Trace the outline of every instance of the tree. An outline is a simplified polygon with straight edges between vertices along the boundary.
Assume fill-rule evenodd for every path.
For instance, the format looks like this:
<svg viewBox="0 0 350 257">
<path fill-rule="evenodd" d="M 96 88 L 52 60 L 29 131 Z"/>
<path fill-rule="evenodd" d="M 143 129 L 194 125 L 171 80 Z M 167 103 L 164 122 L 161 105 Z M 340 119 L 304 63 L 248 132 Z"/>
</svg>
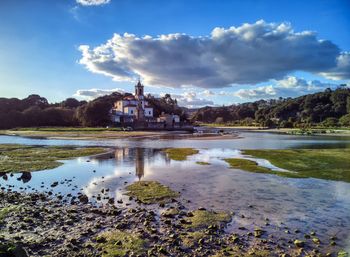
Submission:
<svg viewBox="0 0 350 257">
<path fill-rule="evenodd" d="M 342 126 L 346 127 L 350 127 L 350 113 L 348 114 L 347 114 L 343 116 L 339 119 L 339 124 Z"/>
<path fill-rule="evenodd" d="M 67 98 L 67 99 L 61 102 L 60 105 L 62 107 L 67 108 L 71 108 L 71 109 L 79 107 L 79 106 L 83 104 L 82 103 L 76 99 L 74 98 Z"/>
<path fill-rule="evenodd" d="M 101 100 L 95 100 L 90 102 L 83 106 L 78 107 L 76 111 L 76 117 L 83 126 L 105 126 L 109 124 L 110 122 L 110 116 L 109 112 L 112 106 L 108 103 Z"/>
</svg>

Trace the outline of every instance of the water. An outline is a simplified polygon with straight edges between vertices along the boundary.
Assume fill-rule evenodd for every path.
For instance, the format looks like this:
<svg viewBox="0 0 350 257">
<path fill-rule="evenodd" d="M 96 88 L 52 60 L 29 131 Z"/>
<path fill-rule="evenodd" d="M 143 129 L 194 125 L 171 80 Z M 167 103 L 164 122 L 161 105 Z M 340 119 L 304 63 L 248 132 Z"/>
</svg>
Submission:
<svg viewBox="0 0 350 257">
<path fill-rule="evenodd" d="M 349 248 L 350 242 L 350 183 L 310 178 L 306 179 L 296 179 L 267 174 L 257 174 L 229 168 L 222 158 L 240 156 L 240 149 L 248 149 L 319 148 L 350 148 L 350 138 L 307 136 L 294 136 L 265 133 L 253 133 L 245 132 L 240 134 L 241 138 L 229 140 L 157 139 L 131 140 L 127 139 L 109 140 L 56 140 L 36 139 L 7 136 L 0 136 L 0 143 L 12 143 L 42 145 L 76 145 L 83 146 L 100 145 L 113 147 L 113 152 L 92 158 L 86 157 L 63 161 L 64 165 L 51 170 L 32 172 L 31 176 L 20 179 L 21 174 L 10 176 L 5 180 L 0 178 L 0 186 L 5 187 L 11 186 L 14 191 L 50 191 L 54 193 L 75 194 L 82 191 L 92 199 L 100 193 L 102 189 L 110 189 L 108 196 L 124 200 L 124 204 L 129 203 L 124 194 L 124 186 L 138 180 L 156 180 L 180 192 L 189 209 L 205 206 L 210 209 L 232 211 L 236 213 L 228 231 L 235 231 L 241 226 L 251 229 L 256 226 L 263 227 L 267 217 L 272 225 L 266 227 L 281 237 L 295 239 L 295 235 L 289 235 L 284 232 L 287 228 L 291 231 L 295 228 L 301 230 L 300 239 L 304 234 L 314 230 L 325 245 L 329 244 L 329 237 L 335 235 L 340 238 L 339 247 Z M 185 161 L 171 161 L 161 149 L 169 147 L 194 147 L 200 150 L 199 154 L 191 156 Z M 272 168 L 276 168 L 266 161 L 260 160 L 260 164 Z M 57 187 L 51 188 L 50 185 L 56 181 L 60 182 Z M 198 165 L 197 161 L 207 162 L 212 165 Z"/>
</svg>

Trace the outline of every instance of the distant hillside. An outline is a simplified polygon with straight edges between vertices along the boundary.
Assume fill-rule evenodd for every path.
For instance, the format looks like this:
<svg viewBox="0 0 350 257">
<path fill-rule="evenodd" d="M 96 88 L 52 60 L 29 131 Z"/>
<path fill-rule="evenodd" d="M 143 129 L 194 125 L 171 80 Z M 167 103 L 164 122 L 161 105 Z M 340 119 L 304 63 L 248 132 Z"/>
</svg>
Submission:
<svg viewBox="0 0 350 257">
<path fill-rule="evenodd" d="M 323 127 L 350 126 L 350 89 L 344 85 L 335 90 L 327 89 L 323 92 L 305 95 L 300 97 L 265 101 L 264 100 L 228 106 L 218 107 L 206 107 L 198 109 L 191 117 L 192 122 L 215 123 L 237 125 L 249 125 L 247 126 L 257 125 L 269 127 L 285 127 L 289 128 L 294 127 L 325 126 Z"/>
</svg>

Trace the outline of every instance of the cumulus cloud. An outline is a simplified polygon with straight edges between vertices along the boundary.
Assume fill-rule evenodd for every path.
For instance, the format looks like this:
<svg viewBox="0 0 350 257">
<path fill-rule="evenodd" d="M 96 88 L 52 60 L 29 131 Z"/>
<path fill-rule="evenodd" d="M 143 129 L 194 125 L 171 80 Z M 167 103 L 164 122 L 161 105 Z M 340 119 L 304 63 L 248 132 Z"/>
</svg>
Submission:
<svg viewBox="0 0 350 257">
<path fill-rule="evenodd" d="M 241 89 L 231 95 L 238 97 L 242 99 L 269 99 L 279 97 L 294 97 L 319 91 L 321 91 L 327 88 L 333 88 L 337 86 L 336 84 L 328 83 L 324 83 L 317 80 L 308 81 L 304 79 L 298 78 L 293 76 L 289 76 L 284 79 L 280 80 L 275 80 L 272 85 L 262 86 L 258 87 L 254 89 Z M 222 92 L 223 96 L 226 92 Z"/>
<path fill-rule="evenodd" d="M 336 67 L 333 68 L 326 72 L 321 72 L 321 76 L 322 75 L 328 78 L 336 80 L 347 79 L 349 79 L 350 77 L 350 52 L 342 52 L 337 58 L 337 63 Z"/>
<path fill-rule="evenodd" d="M 181 94 L 171 94 L 171 97 L 177 100 L 179 106 L 181 106 L 189 108 L 195 108 L 204 106 L 209 105 L 214 105 L 214 102 L 210 100 L 199 97 L 198 96 L 196 92 L 190 91 L 189 92 L 185 92 Z M 203 92 L 199 93 L 202 94 L 203 94 Z M 160 94 L 163 95 L 165 94 Z"/>
<path fill-rule="evenodd" d="M 94 47 L 83 45 L 79 47 L 82 54 L 80 63 L 92 72 L 112 77 L 115 81 L 126 80 L 133 80 L 140 75 L 145 83 L 151 85 L 177 87 L 192 86 L 206 88 L 219 88 L 237 84 L 254 84 L 274 79 L 281 79 L 290 73 L 296 71 L 304 71 L 339 79 L 350 79 L 350 62 L 349 53 L 343 52 L 331 41 L 318 39 L 316 33 L 308 31 L 295 32 L 289 23 L 268 23 L 261 20 L 251 24 L 244 24 L 238 27 L 222 28 L 215 28 L 209 36 L 194 37 L 186 34 L 170 34 L 153 37 L 149 36 L 138 37 L 135 35 L 126 33 L 122 35 L 116 34 L 104 44 Z"/>
<path fill-rule="evenodd" d="M 75 94 L 73 95 L 76 97 L 82 98 L 90 100 L 94 99 L 98 97 L 110 94 L 114 92 L 124 93 L 125 92 L 124 90 L 119 88 L 111 89 L 100 89 L 95 88 L 91 89 L 83 89 L 77 90 Z"/>
<path fill-rule="evenodd" d="M 76 0 L 76 3 L 86 6 L 94 6 L 107 4 L 112 0 Z"/>
</svg>

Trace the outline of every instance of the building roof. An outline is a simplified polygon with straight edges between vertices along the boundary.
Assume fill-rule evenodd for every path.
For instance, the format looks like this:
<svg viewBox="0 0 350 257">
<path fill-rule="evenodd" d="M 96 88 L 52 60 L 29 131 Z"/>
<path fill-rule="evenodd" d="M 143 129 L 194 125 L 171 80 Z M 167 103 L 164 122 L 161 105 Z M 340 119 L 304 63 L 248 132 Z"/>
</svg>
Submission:
<svg viewBox="0 0 350 257">
<path fill-rule="evenodd" d="M 122 99 L 125 100 L 135 100 L 135 96 L 133 95 L 128 95 L 130 96 L 126 96 Z"/>
</svg>

